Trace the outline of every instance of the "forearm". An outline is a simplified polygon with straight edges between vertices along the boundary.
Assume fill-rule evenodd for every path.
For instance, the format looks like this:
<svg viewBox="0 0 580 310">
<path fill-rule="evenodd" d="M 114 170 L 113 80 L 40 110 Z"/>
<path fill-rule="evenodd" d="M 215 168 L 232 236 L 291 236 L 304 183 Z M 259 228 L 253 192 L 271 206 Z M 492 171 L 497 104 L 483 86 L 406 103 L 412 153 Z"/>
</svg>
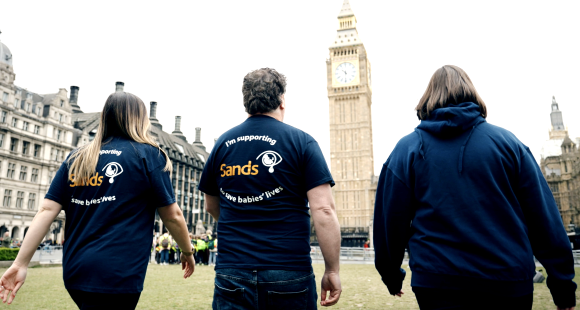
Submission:
<svg viewBox="0 0 580 310">
<path fill-rule="evenodd" d="M 340 228 L 334 208 L 327 206 L 329 207 L 319 209 L 312 212 L 313 220 L 319 244 L 324 258 L 326 271 L 333 272 L 339 272 L 341 238 L 340 235 Z"/>
<path fill-rule="evenodd" d="M 206 194 L 204 194 L 205 200 L 205 208 L 208 213 L 217 221 L 219 220 L 220 212 L 220 197 L 218 196 L 214 196 Z"/>
<path fill-rule="evenodd" d="M 189 239 L 189 234 L 185 220 L 181 211 L 176 205 L 174 208 L 175 210 L 173 213 L 162 218 L 164 224 L 167 228 L 173 238 L 177 243 L 182 251 L 189 252 L 191 251 L 191 245 Z"/>
<path fill-rule="evenodd" d="M 45 199 L 42 204 L 38 212 L 35 216 L 28 230 L 16 259 L 14 263 L 21 266 L 27 266 L 43 238 L 47 234 L 51 224 L 58 215 L 61 210 L 61 205 L 55 202 Z M 48 203 L 51 206 L 47 206 Z"/>
</svg>

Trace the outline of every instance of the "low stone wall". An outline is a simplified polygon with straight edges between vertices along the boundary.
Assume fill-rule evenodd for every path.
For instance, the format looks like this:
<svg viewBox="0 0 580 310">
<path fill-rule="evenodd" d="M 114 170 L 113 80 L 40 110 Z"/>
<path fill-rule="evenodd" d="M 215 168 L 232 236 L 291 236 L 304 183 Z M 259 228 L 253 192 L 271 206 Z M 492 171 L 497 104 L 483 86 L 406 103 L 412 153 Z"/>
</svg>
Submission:
<svg viewBox="0 0 580 310">
<path fill-rule="evenodd" d="M 13 261 L 0 261 L 0 268 L 8 268 L 12 265 Z M 37 261 L 32 261 L 29 263 L 29 267 L 34 267 L 42 265 Z"/>
</svg>

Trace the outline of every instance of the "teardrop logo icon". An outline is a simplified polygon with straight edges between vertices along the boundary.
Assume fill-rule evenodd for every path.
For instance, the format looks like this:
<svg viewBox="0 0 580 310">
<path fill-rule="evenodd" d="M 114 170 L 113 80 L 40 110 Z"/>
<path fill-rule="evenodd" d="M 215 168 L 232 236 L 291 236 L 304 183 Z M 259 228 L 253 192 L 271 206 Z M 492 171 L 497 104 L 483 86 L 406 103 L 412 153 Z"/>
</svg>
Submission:
<svg viewBox="0 0 580 310">
<path fill-rule="evenodd" d="M 261 156 L 262 158 L 262 164 L 267 167 L 269 167 L 268 171 L 271 173 L 275 172 L 274 171 L 274 166 L 278 165 L 281 161 L 282 163 L 282 158 L 277 152 L 273 151 L 266 151 L 262 153 L 256 158 L 258 160 Z"/>
</svg>

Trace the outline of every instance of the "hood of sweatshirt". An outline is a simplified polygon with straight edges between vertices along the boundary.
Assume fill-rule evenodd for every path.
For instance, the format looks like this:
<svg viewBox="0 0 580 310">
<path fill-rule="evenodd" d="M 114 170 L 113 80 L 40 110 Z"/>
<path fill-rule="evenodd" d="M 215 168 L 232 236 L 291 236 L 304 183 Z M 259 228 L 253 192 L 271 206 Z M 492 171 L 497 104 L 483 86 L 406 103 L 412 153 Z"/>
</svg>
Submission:
<svg viewBox="0 0 580 310">
<path fill-rule="evenodd" d="M 422 120 L 414 131 L 419 135 L 420 143 L 419 153 L 425 160 L 426 156 L 423 149 L 423 139 L 421 131 L 425 131 L 433 135 L 443 138 L 450 138 L 458 136 L 467 131 L 471 131 L 470 132 L 460 149 L 458 150 L 460 154 L 459 159 L 458 167 L 460 174 L 462 170 L 463 154 L 466 146 L 473 132 L 478 125 L 486 121 L 481 115 L 479 106 L 471 101 L 458 104 L 452 104 L 447 107 L 435 109 L 426 120 Z"/>
</svg>

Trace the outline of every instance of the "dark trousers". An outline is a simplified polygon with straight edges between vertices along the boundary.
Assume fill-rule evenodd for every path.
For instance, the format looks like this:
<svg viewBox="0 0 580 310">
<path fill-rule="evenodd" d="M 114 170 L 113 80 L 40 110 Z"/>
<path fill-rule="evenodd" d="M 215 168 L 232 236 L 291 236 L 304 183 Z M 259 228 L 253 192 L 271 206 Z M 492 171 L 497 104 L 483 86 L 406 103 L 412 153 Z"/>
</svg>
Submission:
<svg viewBox="0 0 580 310">
<path fill-rule="evenodd" d="M 266 270 L 222 269 L 217 269 L 216 274 L 212 308 L 216 310 L 225 309 L 265 309 L 288 310 L 317 310 L 317 297 L 315 275 L 310 271 Z"/>
<path fill-rule="evenodd" d="M 80 310 L 101 309 L 134 310 L 138 303 L 141 293 L 129 294 L 112 294 L 88 292 L 77 290 L 68 290 L 69 294 Z"/>
<path fill-rule="evenodd" d="M 207 250 L 198 250 L 198 259 L 200 264 L 202 264 L 207 265 L 206 254 Z"/>
<path fill-rule="evenodd" d="M 169 251 L 168 258 L 169 256 L 168 263 L 170 264 L 174 264 L 175 262 L 175 251 L 172 249 L 170 250 Z"/>
<path fill-rule="evenodd" d="M 209 249 L 206 249 L 205 251 L 203 260 L 205 265 L 208 265 L 209 263 Z"/>
<path fill-rule="evenodd" d="M 499 309 L 522 310 L 528 310 L 532 309 L 533 299 L 533 294 L 516 297 L 507 297 L 483 292 L 473 291 L 451 290 L 430 288 L 412 287 L 421 310 L 444 310 L 451 309 L 456 310 L 469 309 L 480 310 Z"/>
</svg>

